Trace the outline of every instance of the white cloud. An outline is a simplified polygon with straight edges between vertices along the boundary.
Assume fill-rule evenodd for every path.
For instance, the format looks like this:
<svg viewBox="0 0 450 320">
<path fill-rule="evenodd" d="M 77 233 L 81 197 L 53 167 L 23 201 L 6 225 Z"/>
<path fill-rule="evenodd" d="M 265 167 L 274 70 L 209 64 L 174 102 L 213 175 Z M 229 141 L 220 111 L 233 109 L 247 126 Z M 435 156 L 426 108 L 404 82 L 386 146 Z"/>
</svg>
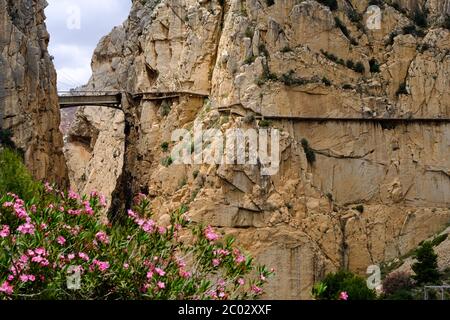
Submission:
<svg viewBox="0 0 450 320">
<path fill-rule="evenodd" d="M 93 52 L 97 44 L 101 37 L 109 33 L 115 25 L 119 25 L 125 20 L 128 15 L 131 5 L 131 0 L 47 0 L 49 5 L 46 9 L 47 25 L 50 35 L 50 43 L 49 48 L 50 54 L 54 56 L 54 61 L 58 74 L 58 89 L 63 90 L 69 89 L 72 86 L 78 86 L 84 84 L 88 81 L 91 74 L 90 63 Z M 79 10 L 80 15 L 79 28 L 72 28 L 77 26 L 76 19 Z"/>
</svg>

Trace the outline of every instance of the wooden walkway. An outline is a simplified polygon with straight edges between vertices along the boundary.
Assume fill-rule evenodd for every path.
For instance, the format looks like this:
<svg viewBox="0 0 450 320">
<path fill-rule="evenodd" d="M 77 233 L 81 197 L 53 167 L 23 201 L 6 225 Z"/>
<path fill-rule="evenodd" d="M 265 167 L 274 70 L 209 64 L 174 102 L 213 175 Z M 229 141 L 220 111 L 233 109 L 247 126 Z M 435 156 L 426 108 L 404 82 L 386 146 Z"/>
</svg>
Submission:
<svg viewBox="0 0 450 320">
<path fill-rule="evenodd" d="M 280 120 L 299 122 L 381 122 L 392 123 L 419 122 L 446 123 L 450 123 L 450 118 L 442 117 L 400 117 L 349 117 L 329 117 L 325 116 L 321 117 L 317 116 L 307 116 L 285 115 L 263 115 L 252 110 L 243 108 L 240 104 L 237 103 L 229 106 L 219 107 L 217 110 L 221 113 L 228 115 L 244 116 L 249 115 L 253 115 L 256 120 L 266 119 L 264 120 L 282 121 Z"/>
<path fill-rule="evenodd" d="M 60 109 L 88 106 L 102 106 L 121 110 L 122 98 L 123 92 L 113 91 L 71 91 L 67 92 L 61 92 L 58 96 Z M 182 96 L 205 98 L 209 97 L 209 93 L 205 92 L 187 91 L 151 91 L 149 92 L 144 92 L 130 95 L 134 100 L 147 101 L 154 101 L 178 98 Z"/>
</svg>

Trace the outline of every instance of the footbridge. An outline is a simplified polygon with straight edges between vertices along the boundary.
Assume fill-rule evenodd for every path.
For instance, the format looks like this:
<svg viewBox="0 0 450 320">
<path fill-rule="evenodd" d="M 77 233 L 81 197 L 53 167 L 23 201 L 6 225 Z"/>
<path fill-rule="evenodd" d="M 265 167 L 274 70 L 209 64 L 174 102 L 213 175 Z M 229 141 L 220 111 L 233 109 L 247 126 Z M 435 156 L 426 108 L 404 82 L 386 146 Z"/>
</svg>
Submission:
<svg viewBox="0 0 450 320">
<path fill-rule="evenodd" d="M 58 96 L 60 109 L 90 106 L 100 106 L 122 110 L 122 98 L 125 94 L 136 101 L 154 101 L 178 98 L 185 96 L 189 97 L 206 98 L 210 95 L 206 92 L 188 91 L 153 91 L 137 93 L 133 93 L 117 91 L 73 91 L 64 91 L 58 92 Z"/>
</svg>

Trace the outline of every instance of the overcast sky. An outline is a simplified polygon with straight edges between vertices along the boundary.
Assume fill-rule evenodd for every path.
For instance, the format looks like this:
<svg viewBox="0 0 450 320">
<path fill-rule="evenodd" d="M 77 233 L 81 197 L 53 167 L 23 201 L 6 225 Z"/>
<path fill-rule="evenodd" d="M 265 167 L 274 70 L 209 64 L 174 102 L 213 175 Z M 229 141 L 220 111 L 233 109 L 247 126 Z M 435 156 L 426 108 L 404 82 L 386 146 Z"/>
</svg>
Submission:
<svg viewBox="0 0 450 320">
<path fill-rule="evenodd" d="M 54 56 L 54 61 L 58 76 L 58 90 L 66 90 L 84 84 L 89 80 L 91 73 L 90 64 L 93 52 L 97 44 L 102 37 L 110 32 L 114 26 L 121 25 L 128 15 L 131 5 L 131 0 L 47 0 L 49 4 L 45 11 L 47 18 L 47 27 L 50 34 L 50 43 L 49 48 L 50 54 Z"/>
</svg>

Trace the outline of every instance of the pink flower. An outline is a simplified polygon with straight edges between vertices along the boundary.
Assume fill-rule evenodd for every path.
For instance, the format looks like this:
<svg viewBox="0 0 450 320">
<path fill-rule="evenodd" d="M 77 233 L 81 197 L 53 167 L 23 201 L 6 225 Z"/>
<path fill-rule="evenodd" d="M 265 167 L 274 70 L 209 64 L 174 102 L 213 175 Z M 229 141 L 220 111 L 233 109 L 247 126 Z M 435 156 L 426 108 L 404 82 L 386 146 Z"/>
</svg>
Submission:
<svg viewBox="0 0 450 320">
<path fill-rule="evenodd" d="M 146 276 L 148 280 L 149 279 L 153 278 L 154 273 L 150 271 L 151 272 L 148 272 Z"/>
<path fill-rule="evenodd" d="M 33 275 L 20 275 L 19 280 L 20 278 L 20 281 L 24 283 L 29 282 L 27 281 L 34 282 L 35 280 L 35 276 Z"/>
<path fill-rule="evenodd" d="M 128 216 L 134 219 L 137 219 L 138 217 L 138 216 L 134 211 L 130 210 L 128 210 Z"/>
<path fill-rule="evenodd" d="M 3 225 L 1 230 L 0 231 L 0 238 L 5 238 L 9 236 L 10 234 L 10 229 L 8 225 Z"/>
<path fill-rule="evenodd" d="M 69 209 L 68 212 L 69 216 L 70 215 L 78 216 L 81 215 L 82 210 L 81 212 L 81 210 L 75 210 Z"/>
<path fill-rule="evenodd" d="M 51 186 L 50 185 L 47 181 L 44 185 L 45 190 L 47 193 L 51 193 L 53 191 L 53 187 Z"/>
<path fill-rule="evenodd" d="M 161 276 L 165 276 L 166 272 L 160 268 L 155 268 L 155 272 L 160 276 L 163 277 Z"/>
<path fill-rule="evenodd" d="M 57 239 L 57 243 L 61 245 L 62 246 L 64 246 L 65 242 L 66 244 L 66 239 L 62 236 L 58 236 Z"/>
<path fill-rule="evenodd" d="M 105 271 L 108 269 L 109 269 L 110 265 L 109 262 L 105 261 L 105 262 L 97 260 L 94 260 L 94 265 L 96 265 L 100 271 L 104 272 Z"/>
<path fill-rule="evenodd" d="M 74 259 L 75 258 L 75 254 L 71 253 L 69 255 L 68 253 L 68 258 L 70 261 Z"/>
<path fill-rule="evenodd" d="M 27 223 L 24 224 L 19 226 L 16 230 L 25 235 L 28 234 L 33 235 L 35 231 L 35 226 L 32 224 L 27 222 Z"/>
<path fill-rule="evenodd" d="M 142 221 L 138 221 L 140 222 L 138 224 L 142 222 L 141 226 L 144 232 L 148 233 L 152 233 L 154 232 L 156 223 L 152 220 L 146 220 Z"/>
<path fill-rule="evenodd" d="M 80 199 L 80 196 L 75 192 L 73 190 L 69 190 L 69 194 L 68 195 L 69 199 L 76 200 Z"/>
<path fill-rule="evenodd" d="M 93 216 L 95 212 L 94 211 L 90 205 L 91 204 L 87 201 L 84 202 L 85 210 L 86 214 L 92 216 Z"/>
<path fill-rule="evenodd" d="M 127 270 L 128 268 L 129 270 L 129 264 L 128 263 L 124 263 L 123 266 L 123 268 Z"/>
<path fill-rule="evenodd" d="M 4 209 L 5 208 L 13 207 L 14 204 L 11 202 L 5 202 L 3 205 Z"/>
<path fill-rule="evenodd" d="M 80 252 L 79 254 L 78 252 L 78 257 L 85 261 L 89 261 L 89 257 L 86 253 Z"/>
<path fill-rule="evenodd" d="M 161 226 L 162 227 L 158 227 L 158 233 L 162 235 L 164 235 L 166 232 L 166 228 Z"/>
<path fill-rule="evenodd" d="M 264 290 L 255 285 L 254 284 L 251 288 L 252 292 L 253 292 L 257 295 L 263 294 L 262 293 L 263 291 Z"/>
<path fill-rule="evenodd" d="M 183 278 L 187 279 L 191 277 L 193 275 L 191 274 L 193 273 L 189 272 L 183 270 L 180 270 L 179 273 L 179 275 Z"/>
<path fill-rule="evenodd" d="M 103 194 L 101 194 L 99 199 L 100 203 L 101 206 L 106 208 L 107 207 L 107 203 L 106 198 Z"/>
<path fill-rule="evenodd" d="M 264 282 L 267 280 L 265 276 L 262 274 L 260 276 L 260 280 Z"/>
<path fill-rule="evenodd" d="M 346 300 L 344 301 L 348 300 L 349 296 L 347 292 L 344 291 L 340 293 L 339 298 L 341 300 Z"/>
<path fill-rule="evenodd" d="M 214 259 L 213 258 L 212 263 L 214 267 L 218 267 L 220 264 L 220 260 L 218 259 Z"/>
<path fill-rule="evenodd" d="M 104 232 L 98 232 L 95 237 L 96 237 L 97 240 L 104 244 L 108 244 L 109 243 L 109 239 L 108 235 Z"/>
<path fill-rule="evenodd" d="M 246 259 L 244 255 L 240 254 L 241 255 L 238 255 L 235 259 L 236 264 L 240 264 L 246 261 Z"/>
<path fill-rule="evenodd" d="M 237 281 L 237 283 L 241 286 L 245 285 L 245 280 L 243 278 L 239 278 Z"/>
<path fill-rule="evenodd" d="M 13 286 L 11 286 L 8 282 L 4 282 L 0 287 L 0 292 L 2 292 L 8 295 L 11 295 L 13 292 Z"/>
<path fill-rule="evenodd" d="M 220 236 L 216 234 L 211 226 L 209 226 L 205 229 L 204 234 L 207 240 L 212 241 L 210 242 L 218 240 L 220 237 Z"/>
<path fill-rule="evenodd" d="M 166 287 L 164 282 L 158 282 L 157 285 L 158 288 L 161 289 L 165 289 L 165 287 Z"/>
<path fill-rule="evenodd" d="M 46 252 L 45 248 L 38 248 L 34 250 L 35 254 L 44 256 L 48 256 L 47 252 Z"/>
</svg>

